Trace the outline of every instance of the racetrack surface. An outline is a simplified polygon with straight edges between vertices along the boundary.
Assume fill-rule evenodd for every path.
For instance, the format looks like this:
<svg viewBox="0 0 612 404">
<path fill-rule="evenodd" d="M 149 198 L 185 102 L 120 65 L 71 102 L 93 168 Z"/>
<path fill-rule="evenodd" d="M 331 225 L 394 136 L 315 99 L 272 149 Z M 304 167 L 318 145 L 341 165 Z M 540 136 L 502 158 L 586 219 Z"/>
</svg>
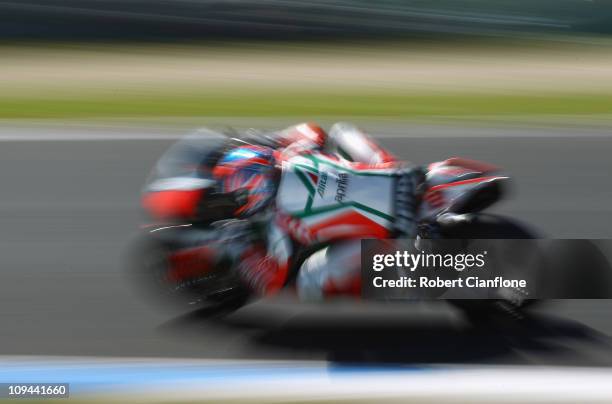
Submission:
<svg viewBox="0 0 612 404">
<path fill-rule="evenodd" d="M 100 129 L 71 129 L 72 135 L 61 140 L 42 127 L 20 129 L 25 139 L 50 141 L 0 141 L 0 256 L 2 272 L 0 283 L 0 355 L 65 355 L 287 359 L 315 359 L 375 363 L 515 363 L 611 366 L 612 362 L 610 301 L 571 301 L 551 303 L 541 309 L 535 320 L 512 328 L 472 329 L 456 311 L 441 303 L 386 306 L 347 303 L 316 306 L 298 305 L 287 296 L 250 306 L 226 318 L 212 318 L 205 312 L 178 312 L 173 309 L 161 310 L 150 305 L 127 284 L 122 261 L 128 241 L 136 233 L 139 217 L 138 206 L 139 190 L 153 162 L 182 131 L 169 129 L 158 137 L 132 130 L 104 129 L 113 136 L 96 136 Z M 514 216 L 555 237 L 610 238 L 612 234 L 612 189 L 610 185 L 612 136 L 566 128 L 560 137 L 549 131 L 499 129 L 470 136 L 470 129 L 427 128 L 431 136 L 404 137 L 407 128 L 418 134 L 418 128 L 388 126 L 378 130 L 380 141 L 398 155 L 421 164 L 455 155 L 490 161 L 505 168 L 517 180 L 514 194 L 496 207 L 495 212 Z M 1 136 L 12 129 L 1 128 Z"/>
</svg>

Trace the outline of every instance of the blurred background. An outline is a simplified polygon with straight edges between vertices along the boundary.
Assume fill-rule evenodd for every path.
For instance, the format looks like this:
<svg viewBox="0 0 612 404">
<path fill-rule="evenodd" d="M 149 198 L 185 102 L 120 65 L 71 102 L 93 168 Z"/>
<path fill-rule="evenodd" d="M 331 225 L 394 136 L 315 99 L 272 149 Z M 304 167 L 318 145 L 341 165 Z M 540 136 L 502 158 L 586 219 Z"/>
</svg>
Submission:
<svg viewBox="0 0 612 404">
<path fill-rule="evenodd" d="M 2 36 L 18 39 L 53 39 L 74 40 L 80 38 L 99 40 L 125 39 L 148 40 L 235 38 L 298 39 L 358 37 L 387 37 L 396 35 L 467 34 L 511 35 L 525 32 L 609 33 L 612 10 L 606 1 L 572 0 L 539 0 L 535 1 L 483 0 L 455 1 L 451 0 L 413 1 L 383 0 L 375 3 L 363 0 L 296 1 L 276 0 L 177 0 L 168 1 L 152 0 L 26 0 L 2 2 Z"/>
<path fill-rule="evenodd" d="M 602 122 L 610 112 L 612 3 L 597 0 L 479 1 L 361 1 L 236 1 L 177 0 L 171 1 L 29 0 L 0 2 L 0 86 L 0 118 L 38 119 L 43 118 L 119 118 L 291 116 L 307 118 L 364 116 L 407 119 L 521 119 Z"/>
</svg>

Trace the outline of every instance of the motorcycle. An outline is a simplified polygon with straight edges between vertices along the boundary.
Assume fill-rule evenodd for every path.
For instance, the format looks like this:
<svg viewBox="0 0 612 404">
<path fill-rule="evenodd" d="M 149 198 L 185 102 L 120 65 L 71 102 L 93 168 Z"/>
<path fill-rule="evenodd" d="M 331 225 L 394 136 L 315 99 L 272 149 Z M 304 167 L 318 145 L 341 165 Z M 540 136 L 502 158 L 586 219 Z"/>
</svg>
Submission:
<svg viewBox="0 0 612 404">
<path fill-rule="evenodd" d="M 187 246 L 210 244 L 210 248 L 221 248 L 232 239 L 257 227 L 256 220 L 227 218 L 225 214 L 208 211 L 208 221 L 197 223 L 150 223 L 144 226 L 141 234 L 131 249 L 130 267 L 134 272 L 137 283 L 141 285 L 147 282 L 152 286 L 148 290 L 156 297 L 163 295 L 181 303 L 197 307 L 205 306 L 224 311 L 231 311 L 248 303 L 253 297 L 227 262 L 209 266 L 183 268 L 190 276 L 178 276 L 170 271 L 169 259 L 174 254 Z M 511 178 L 500 173 L 500 169 L 491 164 L 459 157 L 453 157 L 426 165 L 424 182 L 420 191 L 421 199 L 417 212 L 418 238 L 423 240 L 440 239 L 521 239 L 537 238 L 532 230 L 512 219 L 486 213 L 486 209 L 502 199 L 508 187 Z M 227 144 L 233 142 L 237 145 L 252 144 L 267 144 L 265 136 L 239 136 L 230 140 L 229 134 L 223 136 L 209 131 L 204 134 L 197 134 L 177 143 L 159 160 L 149 183 L 155 179 L 185 174 L 186 166 L 190 166 L 187 170 L 194 170 L 187 161 L 198 161 L 198 170 L 210 170 L 220 149 L 227 151 Z M 501 308 L 514 315 L 535 302 L 529 299 L 502 300 L 450 300 L 453 304 L 463 310 L 471 317 L 481 317 Z M 294 282 L 301 265 L 306 259 L 325 245 L 317 244 L 307 247 L 299 248 L 293 257 L 289 270 L 288 284 Z M 376 177 L 372 177 L 369 183 L 373 190 L 377 188 Z M 220 211 L 228 208 L 222 200 L 216 205 Z M 400 220 L 403 212 L 395 208 L 394 214 Z M 206 234 L 214 234 L 215 239 L 207 238 Z M 300 193 L 290 192 L 291 199 Z M 397 194 L 402 193 L 399 184 Z M 193 232 L 197 228 L 203 232 Z"/>
</svg>

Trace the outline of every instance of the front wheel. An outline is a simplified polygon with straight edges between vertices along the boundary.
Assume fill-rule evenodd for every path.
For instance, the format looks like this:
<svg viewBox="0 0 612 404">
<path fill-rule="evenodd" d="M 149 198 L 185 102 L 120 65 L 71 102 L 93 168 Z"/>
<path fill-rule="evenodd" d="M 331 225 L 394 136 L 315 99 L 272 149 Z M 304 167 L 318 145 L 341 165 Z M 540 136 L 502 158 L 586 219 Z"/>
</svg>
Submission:
<svg viewBox="0 0 612 404">
<path fill-rule="evenodd" d="M 247 304 L 251 296 L 248 290 L 233 273 L 225 268 L 219 268 L 197 277 L 180 281 L 174 281 L 168 276 L 169 270 L 168 258 L 172 253 L 173 249 L 170 244 L 154 237 L 144 236 L 133 242 L 128 252 L 127 266 L 130 283 L 152 303 L 164 306 L 170 305 L 194 308 L 204 308 L 221 311 L 233 311 Z"/>
</svg>

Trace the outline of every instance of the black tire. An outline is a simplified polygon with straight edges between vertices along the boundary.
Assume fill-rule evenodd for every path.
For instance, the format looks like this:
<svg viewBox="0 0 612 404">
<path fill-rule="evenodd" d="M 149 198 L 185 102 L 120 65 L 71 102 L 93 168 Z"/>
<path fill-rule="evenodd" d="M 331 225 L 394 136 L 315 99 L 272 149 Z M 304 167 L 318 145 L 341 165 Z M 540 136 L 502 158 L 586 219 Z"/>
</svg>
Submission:
<svg viewBox="0 0 612 404">
<path fill-rule="evenodd" d="M 554 240 L 549 247 L 547 257 L 548 261 L 547 266 L 555 271 L 554 276 L 555 281 L 547 291 L 552 298 L 575 299 L 599 299 L 609 297 L 612 289 L 612 269 L 606 256 L 596 242 L 589 240 L 571 239 L 573 240 Z"/>
<path fill-rule="evenodd" d="M 194 309 L 205 308 L 232 311 L 237 309 L 248 303 L 250 299 L 250 293 L 233 274 L 224 269 L 219 269 L 196 280 L 179 284 L 170 282 L 166 276 L 168 269 L 167 258 L 172 250 L 171 246 L 160 240 L 153 237 L 143 236 L 134 241 L 128 251 L 127 264 L 128 276 L 132 285 L 151 303 L 164 307 L 170 305 Z"/>
<path fill-rule="evenodd" d="M 514 239 L 519 240 L 539 238 L 535 231 L 516 220 L 497 215 L 483 214 L 477 214 L 468 222 L 456 224 L 441 229 L 443 238 L 452 239 Z M 488 299 L 478 299 L 466 300 L 455 299 L 447 301 L 462 311 L 468 320 L 475 324 L 489 323 L 492 318 L 517 320 L 525 317 L 527 309 L 532 308 L 541 301 L 533 299 L 525 299 L 518 304 L 503 300 Z"/>
</svg>

